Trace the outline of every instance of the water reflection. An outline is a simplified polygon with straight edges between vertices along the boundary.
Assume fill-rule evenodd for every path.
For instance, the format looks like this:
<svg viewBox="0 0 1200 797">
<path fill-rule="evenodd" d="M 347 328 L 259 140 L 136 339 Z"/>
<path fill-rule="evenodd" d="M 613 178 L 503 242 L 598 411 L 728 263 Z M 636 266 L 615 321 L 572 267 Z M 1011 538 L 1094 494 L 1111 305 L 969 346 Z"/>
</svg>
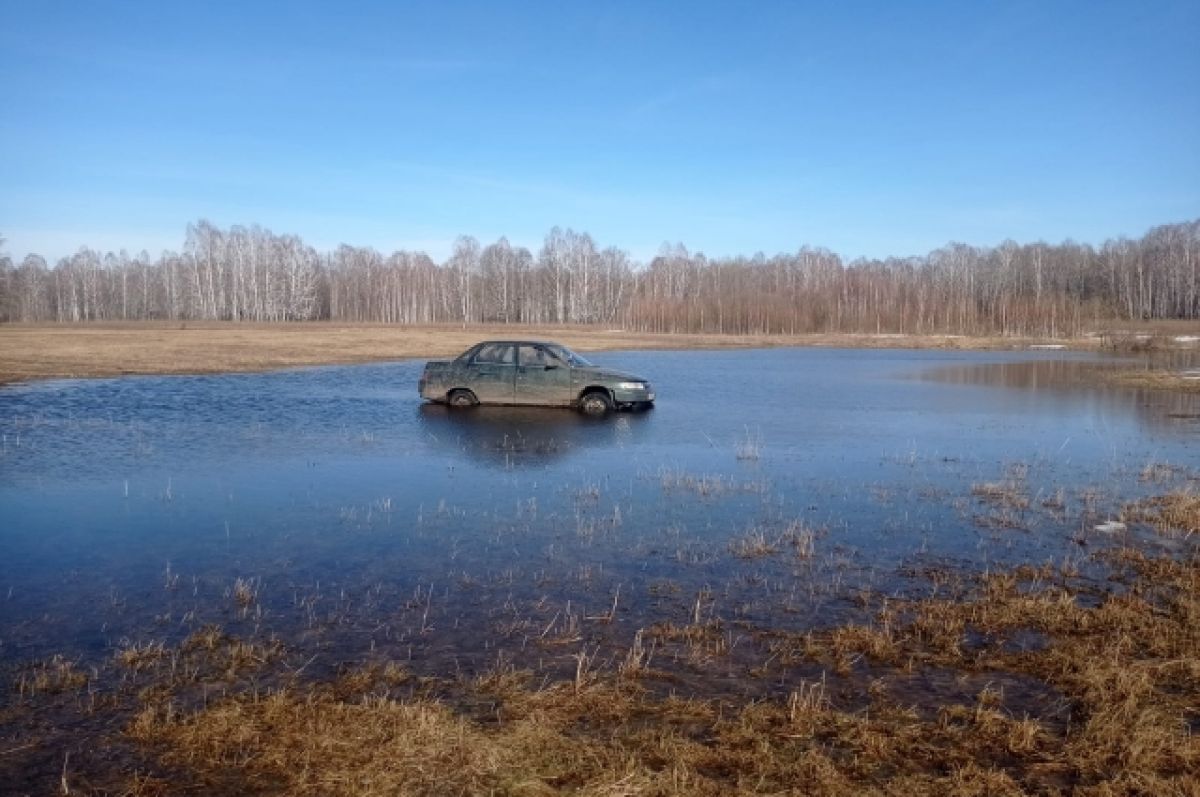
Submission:
<svg viewBox="0 0 1200 797">
<path fill-rule="evenodd" d="M 1187 428 L 1200 418 L 1200 395 L 1169 391 L 1144 389 L 1111 381 L 1109 376 L 1119 371 L 1166 367 L 1177 368 L 1188 363 L 1175 359 L 1161 364 L 1117 359 L 1101 360 L 1086 358 L 1057 357 L 1011 362 L 963 363 L 926 370 L 917 375 L 923 380 L 966 386 L 977 385 L 992 388 L 1008 388 L 1021 392 L 1008 394 L 1008 403 L 1045 411 L 1059 407 L 1069 407 L 1103 416 L 1132 416 L 1148 426 L 1158 430 Z"/>
<path fill-rule="evenodd" d="M 921 377 L 934 381 L 955 384 L 973 384 L 1034 390 L 1054 390 L 1077 389 L 1084 386 L 1095 387 L 1102 382 L 1103 372 L 1119 369 L 1121 362 L 1098 362 L 1094 360 L 1047 359 L 1015 362 L 965 363 L 931 369 L 922 373 Z"/>
<path fill-rule="evenodd" d="M 434 444 L 464 455 L 484 465 L 503 467 L 542 464 L 557 460 L 584 449 L 618 446 L 632 439 L 639 428 L 648 423 L 653 410 L 613 413 L 603 418 L 588 417 L 572 410 L 550 408 L 483 406 L 463 410 L 436 404 L 421 404 L 416 411 L 422 436 Z"/>
</svg>

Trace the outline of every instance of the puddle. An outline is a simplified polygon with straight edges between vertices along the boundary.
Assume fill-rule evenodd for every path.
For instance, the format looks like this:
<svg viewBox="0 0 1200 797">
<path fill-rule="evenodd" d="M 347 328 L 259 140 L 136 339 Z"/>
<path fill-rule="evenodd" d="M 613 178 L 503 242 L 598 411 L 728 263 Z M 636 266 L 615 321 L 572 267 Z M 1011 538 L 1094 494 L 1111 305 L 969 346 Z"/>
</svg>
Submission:
<svg viewBox="0 0 1200 797">
<path fill-rule="evenodd" d="M 326 646 L 351 653 L 365 642 L 460 667 L 493 660 L 497 643 L 525 649 L 549 625 L 611 613 L 613 645 L 624 645 L 633 629 L 688 619 L 702 594 L 703 611 L 723 622 L 795 630 L 838 621 L 840 597 L 861 590 L 904 590 L 904 565 L 917 557 L 955 561 L 965 568 L 1061 558 L 1076 551 L 1081 519 L 1111 515 L 1128 496 L 1107 488 L 1161 462 L 1168 479 L 1187 480 L 1200 434 L 1172 417 L 1200 412 L 1197 396 L 1154 396 L 1098 384 L 1086 375 L 1106 362 L 1082 355 L 768 349 L 764 351 L 608 353 L 597 360 L 652 376 L 663 397 L 653 411 L 590 420 L 570 411 L 490 408 L 459 412 L 421 403 L 414 393 L 420 362 L 241 375 L 46 382 L 0 390 L 0 516 L 5 552 L 0 568 L 4 613 L 0 660 L 11 663 L 55 654 L 104 658 L 124 639 L 184 637 L 198 622 L 270 627 L 298 639 L 320 626 Z M 257 584 L 253 615 L 242 617 L 228 594 L 239 577 Z"/>
</svg>

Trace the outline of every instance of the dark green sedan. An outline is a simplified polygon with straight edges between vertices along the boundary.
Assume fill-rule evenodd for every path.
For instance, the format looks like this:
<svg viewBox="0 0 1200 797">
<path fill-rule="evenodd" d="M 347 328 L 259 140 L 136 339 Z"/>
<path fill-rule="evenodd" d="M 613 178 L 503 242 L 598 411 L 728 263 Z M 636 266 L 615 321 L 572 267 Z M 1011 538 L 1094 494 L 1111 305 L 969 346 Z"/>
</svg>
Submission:
<svg viewBox="0 0 1200 797">
<path fill-rule="evenodd" d="M 653 386 L 643 377 L 595 365 L 561 344 L 541 341 L 483 341 L 453 360 L 428 362 L 419 381 L 419 392 L 422 398 L 456 407 L 467 407 L 484 404 L 574 407 L 590 415 L 602 415 L 615 409 L 651 408 L 656 397 Z"/>
</svg>

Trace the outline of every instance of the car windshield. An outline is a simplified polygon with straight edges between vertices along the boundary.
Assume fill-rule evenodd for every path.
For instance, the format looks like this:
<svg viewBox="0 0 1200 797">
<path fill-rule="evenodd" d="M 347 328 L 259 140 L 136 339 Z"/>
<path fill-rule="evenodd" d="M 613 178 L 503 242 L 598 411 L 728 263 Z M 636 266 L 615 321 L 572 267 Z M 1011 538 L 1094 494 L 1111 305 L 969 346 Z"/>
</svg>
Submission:
<svg viewBox="0 0 1200 797">
<path fill-rule="evenodd" d="M 557 357 L 572 366 L 579 367 L 589 367 L 593 365 L 585 358 L 563 346 L 555 344 L 546 346 L 549 351 Z"/>
</svg>

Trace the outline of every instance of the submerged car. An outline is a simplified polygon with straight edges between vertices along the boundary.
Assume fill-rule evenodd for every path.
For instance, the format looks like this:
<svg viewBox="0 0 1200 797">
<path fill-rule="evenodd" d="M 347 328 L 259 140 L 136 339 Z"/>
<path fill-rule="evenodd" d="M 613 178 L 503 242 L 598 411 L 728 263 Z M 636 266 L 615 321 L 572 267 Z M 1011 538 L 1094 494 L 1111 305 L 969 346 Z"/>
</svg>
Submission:
<svg viewBox="0 0 1200 797">
<path fill-rule="evenodd" d="M 428 362 L 419 381 L 419 392 L 422 398 L 456 407 L 466 407 L 484 404 L 574 407 L 589 415 L 603 415 L 614 409 L 651 408 L 656 397 L 652 385 L 643 377 L 595 365 L 563 345 L 551 342 L 502 340 L 480 342 L 453 360 Z"/>
</svg>

